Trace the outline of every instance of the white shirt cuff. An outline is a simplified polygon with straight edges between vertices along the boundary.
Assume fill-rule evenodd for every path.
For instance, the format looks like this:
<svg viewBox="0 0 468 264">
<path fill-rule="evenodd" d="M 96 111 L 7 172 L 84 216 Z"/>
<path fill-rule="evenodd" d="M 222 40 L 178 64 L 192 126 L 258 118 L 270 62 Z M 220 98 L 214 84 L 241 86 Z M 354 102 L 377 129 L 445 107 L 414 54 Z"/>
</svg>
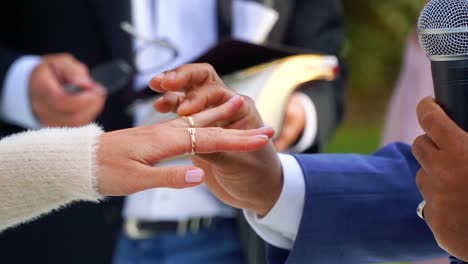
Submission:
<svg viewBox="0 0 468 264">
<path fill-rule="evenodd" d="M 296 153 L 301 153 L 305 151 L 312 146 L 316 139 L 318 130 L 318 124 L 317 111 L 315 106 L 313 102 L 310 97 L 303 93 L 298 92 L 298 94 L 304 108 L 306 116 L 306 121 L 304 130 L 302 136 L 299 140 L 296 145 L 290 147 L 289 151 Z"/>
<path fill-rule="evenodd" d="M 35 117 L 32 111 L 29 95 L 29 82 L 31 73 L 37 65 L 41 63 L 41 58 L 38 56 L 31 56 L 23 56 L 19 58 L 10 66 L 3 84 L 3 88 L 1 96 L 0 107 L 0 117 L 6 121 L 26 128 L 40 128 L 41 126 L 37 119 Z"/>
<path fill-rule="evenodd" d="M 256 213 L 244 210 L 244 215 L 247 221 L 259 236 L 271 245 L 285 249 L 292 249 L 294 243 L 299 229 L 303 211 L 305 196 L 305 183 L 303 173 L 296 159 L 292 156 L 283 154 L 279 154 L 283 169 L 283 188 L 280 197 L 270 212 L 264 218 L 259 218 Z"/>
</svg>

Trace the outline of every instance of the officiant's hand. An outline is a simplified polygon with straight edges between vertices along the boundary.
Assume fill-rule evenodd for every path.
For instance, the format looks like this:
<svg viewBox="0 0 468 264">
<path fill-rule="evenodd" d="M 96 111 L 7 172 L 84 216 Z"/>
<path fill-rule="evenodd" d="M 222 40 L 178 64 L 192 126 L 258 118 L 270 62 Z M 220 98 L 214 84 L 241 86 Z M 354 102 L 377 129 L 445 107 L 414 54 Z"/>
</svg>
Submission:
<svg viewBox="0 0 468 264">
<path fill-rule="evenodd" d="M 40 64 L 34 68 L 29 79 L 29 88 L 28 93 L 32 112 L 42 126 L 55 127 L 59 127 L 68 126 L 73 127 L 85 125 L 93 121 L 102 111 L 104 107 L 106 99 L 106 89 L 93 80 L 90 75 L 87 66 L 69 54 L 50 54 L 42 57 Z M 82 92 L 74 94 L 67 92 L 64 86 L 70 84 L 80 88 Z"/>
<path fill-rule="evenodd" d="M 108 196 L 126 195 L 147 189 L 159 187 L 182 188 L 196 186 L 203 182 L 205 172 L 199 167 L 193 166 L 171 167 L 154 167 L 159 161 L 186 153 L 192 152 L 192 138 L 188 130 L 190 124 L 186 118 L 182 117 L 149 126 L 126 129 L 102 134 L 98 140 L 98 149 L 96 157 L 97 173 L 97 185 L 99 193 Z M 240 152 L 256 150 L 266 145 L 274 130 L 270 128 L 251 130 L 232 130 L 213 127 L 209 128 L 197 128 L 194 136 L 195 140 L 193 149 L 198 154 L 214 153 L 229 151 L 236 151 Z M 228 119 L 237 113 L 244 103 L 241 98 L 235 98 L 218 107 L 192 115 L 193 119 L 201 126 L 209 126 L 224 119 Z"/>
<path fill-rule="evenodd" d="M 303 132 L 306 124 L 306 115 L 303 103 L 298 92 L 291 95 L 288 101 L 281 130 L 278 137 L 274 140 L 274 144 L 277 150 L 281 152 L 286 150 L 297 141 Z"/>
<path fill-rule="evenodd" d="M 203 168 L 206 173 L 205 182 L 211 190 L 220 200 L 234 207 L 248 209 L 262 215 L 267 214 L 277 201 L 282 189 L 282 172 L 280 163 L 273 144 L 269 143 L 261 149 L 247 153 L 222 153 L 197 155 L 192 158 L 195 165 Z M 224 128 L 239 129 L 255 129 L 263 126 L 263 122 L 252 100 L 247 97 L 241 97 L 231 90 L 227 88 L 212 67 L 206 64 L 192 64 L 180 67 L 174 70 L 155 77 L 151 80 L 150 85 L 153 89 L 159 92 L 171 92 L 178 91 L 183 93 L 168 93 L 155 102 L 155 108 L 162 112 L 172 111 L 182 115 L 191 115 L 200 111 L 218 106 L 234 98 L 239 98 L 245 102 L 238 113 L 231 118 L 215 124 Z M 197 121 L 195 126 L 202 126 Z"/>
</svg>

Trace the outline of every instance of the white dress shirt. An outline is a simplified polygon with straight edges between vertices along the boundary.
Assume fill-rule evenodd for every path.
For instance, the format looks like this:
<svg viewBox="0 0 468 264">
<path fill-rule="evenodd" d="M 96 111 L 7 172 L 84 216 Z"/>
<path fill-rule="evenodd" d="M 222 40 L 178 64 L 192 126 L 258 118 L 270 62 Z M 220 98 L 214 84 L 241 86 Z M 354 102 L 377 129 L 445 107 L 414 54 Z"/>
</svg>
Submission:
<svg viewBox="0 0 468 264">
<path fill-rule="evenodd" d="M 271 245 L 285 249 L 291 250 L 296 239 L 302 216 L 305 198 L 305 184 L 304 175 L 297 160 L 293 156 L 281 154 L 278 155 L 282 164 L 283 172 L 283 188 L 279 198 L 274 206 L 266 216 L 259 218 L 255 213 L 244 210 L 244 215 L 247 221 L 259 236 Z"/>
<path fill-rule="evenodd" d="M 30 76 L 36 66 L 40 64 L 41 60 L 39 56 L 32 56 L 28 55 L 19 58 L 11 65 L 4 80 L 0 104 L 0 115 L 1 119 L 26 128 L 39 128 L 40 125 L 33 113 L 29 97 L 29 82 Z"/>
<path fill-rule="evenodd" d="M 175 0 L 171 1 L 133 0 L 132 5 L 133 23 L 137 32 L 149 39 L 165 38 L 175 45 L 180 55 L 171 63 L 161 70 L 170 69 L 191 61 L 202 54 L 217 43 L 217 23 L 216 0 Z M 222 204 L 212 196 L 205 186 L 182 190 L 162 189 L 149 190 L 128 197 L 125 204 L 124 217 L 128 219 L 153 220 L 185 220 L 191 217 L 229 217 L 234 215 L 234 210 Z M 249 42 L 262 43 L 276 22 L 275 12 L 256 3 L 247 1 L 235 1 L 233 7 L 233 34 L 235 38 L 242 39 Z M 300 151 L 304 150 L 314 141 L 317 129 L 316 112 L 311 100 L 305 94 L 303 100 L 307 110 L 308 124 L 306 130 L 308 130 L 295 148 Z M 140 87 L 146 86 L 152 76 L 155 74 L 139 75 L 135 81 L 135 86 Z M 147 61 L 156 60 L 169 55 L 162 49 L 159 54 L 154 54 L 155 58 L 146 57 Z M 136 111 L 136 125 L 146 115 L 148 110 Z M 178 164 L 171 163 L 164 165 L 188 165 L 189 160 Z M 135 45 L 136 49 L 143 43 L 136 41 Z"/>
<path fill-rule="evenodd" d="M 132 21 L 137 32 L 151 38 L 165 37 L 174 43 L 179 52 L 178 57 L 160 71 L 172 68 L 191 61 L 217 43 L 217 20 L 215 0 L 174 0 L 168 1 L 132 0 Z M 128 218 L 147 220 L 182 220 L 191 217 L 200 217 L 229 216 L 233 215 L 233 210 L 222 204 L 210 194 L 205 186 L 185 190 L 155 189 L 139 193 L 129 197 L 126 202 L 124 216 Z M 299 197 L 304 187 L 300 185 L 301 173 L 296 161 L 290 156 L 280 156 L 283 164 L 285 182 L 282 195 L 274 209 L 266 217 L 259 219 L 246 213 L 248 219 L 251 224 L 262 237 L 272 244 L 284 248 L 290 248 L 296 235 L 302 211 L 303 197 Z M 13 63 L 8 72 L 3 85 L 0 109 L 0 117 L 10 122 L 30 128 L 36 128 L 40 126 L 31 109 L 28 93 L 29 77 L 33 70 L 40 62 L 40 57 L 32 56 L 23 56 Z M 236 0 L 233 7 L 233 37 L 256 43 L 263 42 L 277 18 L 272 10 L 253 2 Z M 303 96 L 307 119 L 305 133 L 296 149 L 300 151 L 311 145 L 315 138 L 317 126 L 315 108 L 309 98 Z M 136 75 L 134 82 L 136 87 L 145 87 L 153 74 Z M 135 117 L 138 123 L 139 117 L 147 115 L 139 111 Z M 135 40 L 134 46 L 137 48 L 142 44 Z M 148 57 L 148 60 L 157 60 L 161 57 Z M 291 206 L 292 200 L 296 206 Z M 160 56 L 164 56 L 162 49 Z M 281 220 L 277 219 L 281 215 Z"/>
</svg>

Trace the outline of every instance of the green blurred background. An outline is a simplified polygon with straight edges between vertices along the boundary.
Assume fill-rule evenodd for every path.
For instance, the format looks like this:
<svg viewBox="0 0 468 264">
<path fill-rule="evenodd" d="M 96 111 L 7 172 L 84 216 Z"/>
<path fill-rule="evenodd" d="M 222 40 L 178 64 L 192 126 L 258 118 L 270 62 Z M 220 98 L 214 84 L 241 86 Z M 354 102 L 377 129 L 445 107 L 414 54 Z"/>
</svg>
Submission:
<svg viewBox="0 0 468 264">
<path fill-rule="evenodd" d="M 404 44 L 409 33 L 415 30 L 418 15 L 427 0 L 344 0 L 347 32 L 347 42 L 343 51 L 349 68 L 349 77 L 347 91 L 347 110 L 344 122 L 326 149 L 326 152 L 339 153 L 370 153 L 376 150 L 380 144 L 383 124 L 386 110 L 395 81 L 399 72 L 402 59 Z"/>
<path fill-rule="evenodd" d="M 347 111 L 344 123 L 326 149 L 327 152 L 344 152 L 371 153 L 379 146 L 385 113 L 390 95 L 400 68 L 404 43 L 410 31 L 415 30 L 418 15 L 426 0 L 343 0 L 344 4 L 347 32 L 347 40 L 343 53 L 349 67 L 349 77 L 347 91 Z"/>
</svg>

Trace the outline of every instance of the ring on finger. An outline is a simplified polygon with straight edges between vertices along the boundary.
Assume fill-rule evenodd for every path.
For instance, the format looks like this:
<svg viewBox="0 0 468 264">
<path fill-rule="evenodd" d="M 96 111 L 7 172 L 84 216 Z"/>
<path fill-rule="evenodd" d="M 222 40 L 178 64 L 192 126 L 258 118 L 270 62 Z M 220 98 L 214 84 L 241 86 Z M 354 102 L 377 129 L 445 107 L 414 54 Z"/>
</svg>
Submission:
<svg viewBox="0 0 468 264">
<path fill-rule="evenodd" d="M 191 155 L 195 155 L 196 153 L 196 128 L 187 128 L 187 132 L 189 133 L 191 142 Z"/>
<path fill-rule="evenodd" d="M 424 208 L 426 205 L 427 204 L 425 200 L 424 200 L 418 205 L 417 210 L 417 214 L 421 219 L 425 220 L 424 217 Z"/>
<path fill-rule="evenodd" d="M 195 128 L 196 126 L 195 122 L 192 116 L 184 116 L 188 123 L 190 128 Z"/>
</svg>

